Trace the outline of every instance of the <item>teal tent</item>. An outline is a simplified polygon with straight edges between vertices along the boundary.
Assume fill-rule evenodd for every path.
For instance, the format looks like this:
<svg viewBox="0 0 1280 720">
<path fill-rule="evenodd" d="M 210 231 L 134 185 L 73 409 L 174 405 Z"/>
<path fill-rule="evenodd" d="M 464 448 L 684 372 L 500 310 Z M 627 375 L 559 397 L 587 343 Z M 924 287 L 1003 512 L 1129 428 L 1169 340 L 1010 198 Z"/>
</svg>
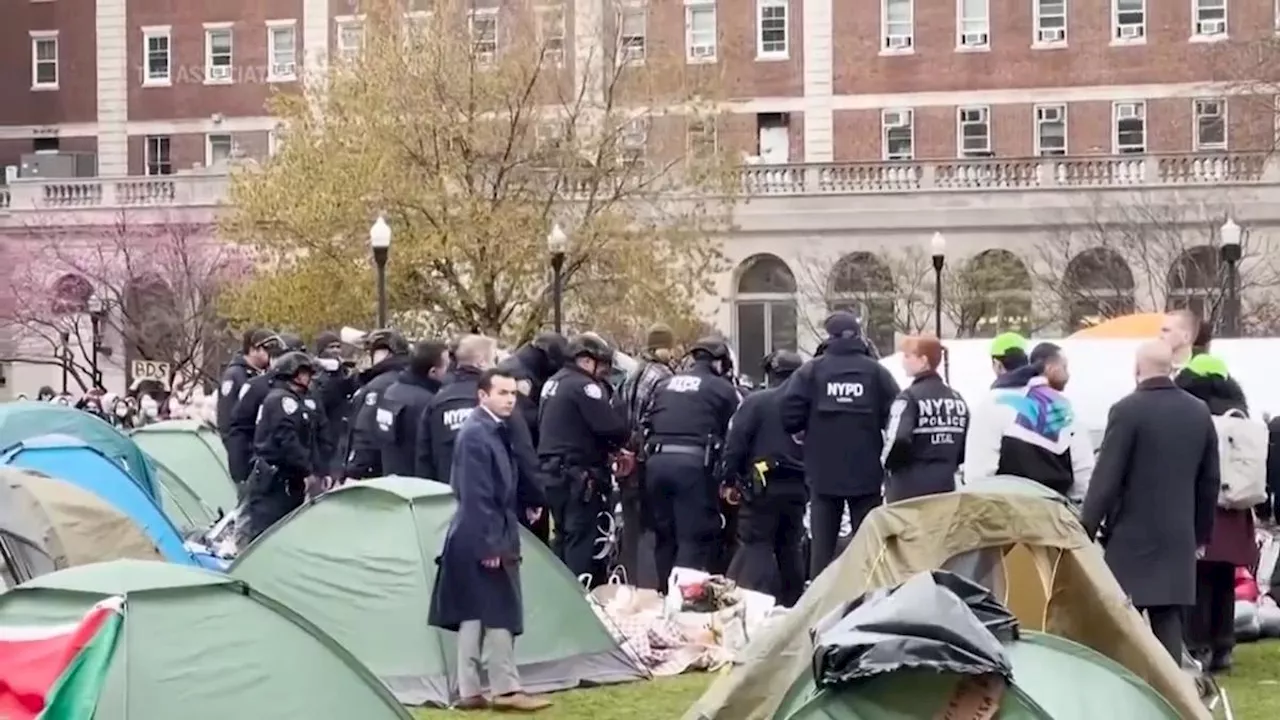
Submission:
<svg viewBox="0 0 1280 720">
<path fill-rule="evenodd" d="M 190 420 L 171 420 L 148 425 L 134 431 L 130 437 L 152 459 L 172 472 L 214 512 L 230 513 L 237 504 L 236 490 L 229 474 L 226 452 L 215 429 L 202 422 Z"/>
<path fill-rule="evenodd" d="M 456 505 L 448 486 L 416 478 L 390 477 L 349 484 L 325 494 L 270 529 L 240 555 L 229 571 L 233 578 L 244 580 L 287 605 L 333 636 L 374 672 L 407 705 L 446 705 L 457 699 L 454 634 L 427 626 L 427 615 L 437 570 L 435 563 Z M 594 612 L 582 586 L 544 544 L 523 529 L 521 574 L 526 631 L 515 645 L 521 682 L 529 692 L 546 692 L 586 685 L 626 682 L 646 678 L 648 673 L 622 648 Z"/>
<path fill-rule="evenodd" d="M 92 714 L 93 720 L 224 720 L 241 717 L 257 720 L 412 720 L 406 711 L 367 670 L 338 643 L 291 610 L 238 581 L 218 573 L 159 562 L 124 560 L 78 567 L 43 575 L 0 596 L 0 636 L 6 629 L 22 631 L 77 622 L 96 603 L 116 596 L 124 600 L 124 618 Z"/>
<path fill-rule="evenodd" d="M 47 402 L 21 401 L 0 405 L 0 449 L 7 449 L 35 437 L 50 435 L 63 435 L 77 438 L 120 465 L 153 499 L 159 496 L 150 466 L 143 452 L 128 437 L 106 422 L 91 414 L 66 406 Z"/>
</svg>

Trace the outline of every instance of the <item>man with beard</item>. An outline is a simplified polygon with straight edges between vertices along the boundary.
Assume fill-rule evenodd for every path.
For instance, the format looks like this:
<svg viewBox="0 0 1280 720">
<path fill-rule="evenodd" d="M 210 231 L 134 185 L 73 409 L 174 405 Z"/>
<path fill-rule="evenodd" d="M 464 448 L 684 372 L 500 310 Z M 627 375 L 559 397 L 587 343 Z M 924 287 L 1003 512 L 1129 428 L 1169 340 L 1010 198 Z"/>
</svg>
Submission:
<svg viewBox="0 0 1280 720">
<path fill-rule="evenodd" d="M 344 477 L 351 479 L 367 479 L 383 476 L 381 450 L 378 440 L 376 417 L 377 406 L 383 392 L 396 382 L 401 371 L 408 367 L 410 360 L 409 342 L 397 330 L 381 329 L 371 332 L 365 340 L 366 348 L 371 357 L 372 366 L 359 375 L 360 388 L 353 394 L 348 413 L 350 421 Z"/>
</svg>

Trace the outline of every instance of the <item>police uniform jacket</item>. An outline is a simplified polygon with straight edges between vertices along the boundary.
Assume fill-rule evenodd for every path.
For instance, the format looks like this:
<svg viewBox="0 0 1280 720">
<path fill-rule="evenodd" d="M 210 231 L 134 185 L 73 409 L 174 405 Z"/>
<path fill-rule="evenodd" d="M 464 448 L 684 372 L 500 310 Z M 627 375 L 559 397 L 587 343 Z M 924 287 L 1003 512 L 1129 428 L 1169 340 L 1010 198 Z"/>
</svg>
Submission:
<svg viewBox="0 0 1280 720">
<path fill-rule="evenodd" d="M 258 370 L 249 364 L 242 355 L 232 359 L 222 374 L 219 389 L 219 393 L 216 406 L 216 424 L 219 434 L 225 443 L 230 434 L 232 413 L 240 397 L 242 387 L 253 377 L 258 375 Z"/>
<path fill-rule="evenodd" d="M 539 409 L 539 440 L 536 453 L 542 463 L 557 462 L 566 467 L 601 468 L 608 464 L 608 455 L 623 446 L 628 436 L 624 418 L 610 403 L 611 394 L 600 382 L 589 376 L 578 365 L 570 363 L 554 374 L 543 387 Z"/>
<path fill-rule="evenodd" d="M 851 497 L 881 494 L 883 478 L 882 455 L 883 432 L 887 425 L 891 406 L 900 389 L 887 369 L 872 357 L 866 344 L 859 338 L 834 338 L 828 340 L 823 354 L 808 361 L 791 377 L 785 387 L 781 415 L 784 430 L 792 434 L 803 434 L 802 440 L 807 481 L 813 493 L 826 496 Z"/>
<path fill-rule="evenodd" d="M 472 367 L 459 367 L 454 372 L 453 379 L 442 386 L 420 417 L 415 444 L 415 474 L 420 477 L 449 484 L 453 456 L 452 452 L 458 434 L 474 408 L 478 406 L 478 383 L 481 371 Z M 515 425 L 521 421 L 514 419 L 508 424 Z"/>
<path fill-rule="evenodd" d="M 642 421 L 648 431 L 646 444 L 700 447 L 722 443 L 731 419 L 738 408 L 741 398 L 735 386 L 728 380 L 716 374 L 707 362 L 699 361 L 687 370 L 660 381 L 654 391 Z"/>
<path fill-rule="evenodd" d="M 230 423 L 230 441 L 227 448 L 229 472 L 234 482 L 242 482 L 247 479 L 252 467 L 252 460 L 255 454 L 254 445 L 256 428 L 260 410 L 265 399 L 272 389 L 274 376 L 268 372 L 253 377 L 240 388 L 238 400 L 231 414 Z"/>
<path fill-rule="evenodd" d="M 376 421 L 377 406 L 382 393 L 398 380 L 400 372 L 408 368 L 409 358 L 405 355 L 391 355 L 360 374 L 361 386 L 353 395 L 349 405 L 348 415 L 350 419 L 345 451 L 346 473 L 348 477 L 376 477 L 383 474 L 381 466 L 381 451 Z"/>
<path fill-rule="evenodd" d="M 415 460 L 419 422 L 440 387 L 440 383 L 433 378 L 419 375 L 411 370 L 405 370 L 399 374 L 399 379 L 384 391 L 379 398 L 375 414 L 378 442 L 380 446 L 382 470 L 387 475 L 413 476 L 415 472 Z"/>
<path fill-rule="evenodd" d="M 964 449 L 969 417 L 968 408 L 960 394 L 948 386 L 936 373 L 930 372 L 916 377 L 912 383 L 898 395 L 891 409 L 887 444 L 884 451 L 884 467 L 889 476 L 886 482 L 886 498 L 891 502 L 954 490 L 957 469 L 964 462 Z"/>
<path fill-rule="evenodd" d="M 281 478 L 288 480 L 300 480 L 316 473 L 312 411 L 308 408 L 304 399 L 291 384 L 282 382 L 270 390 L 261 403 L 261 416 L 255 430 L 253 448 L 259 460 L 273 467 Z"/>
<path fill-rule="evenodd" d="M 746 483 L 753 476 L 755 462 L 767 461 L 772 468 L 765 480 L 772 484 L 789 486 L 803 490 L 804 467 L 802 447 L 783 429 L 779 414 L 783 396 L 781 386 L 756 391 L 746 396 L 731 422 L 725 444 L 722 460 L 727 479 L 735 479 Z"/>
<path fill-rule="evenodd" d="M 339 363 L 338 369 L 332 370 L 321 368 L 312 381 L 309 393 L 319 404 L 327 420 L 327 433 L 326 442 L 332 449 L 328 462 L 333 470 L 340 470 L 345 460 L 345 440 L 350 420 L 348 416 L 350 400 L 357 387 L 357 379 L 353 372 Z M 331 361 L 321 359 L 322 363 Z"/>
</svg>

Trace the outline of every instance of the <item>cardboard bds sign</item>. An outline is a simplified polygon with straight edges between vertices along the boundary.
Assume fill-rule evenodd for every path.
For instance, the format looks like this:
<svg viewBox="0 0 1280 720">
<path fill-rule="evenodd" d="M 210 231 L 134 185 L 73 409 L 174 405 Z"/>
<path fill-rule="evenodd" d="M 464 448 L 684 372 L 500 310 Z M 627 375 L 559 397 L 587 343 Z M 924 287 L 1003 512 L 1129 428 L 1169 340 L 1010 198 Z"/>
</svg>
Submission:
<svg viewBox="0 0 1280 720">
<path fill-rule="evenodd" d="M 171 370 L 171 364 L 166 362 L 160 362 L 144 360 L 134 360 L 131 364 L 131 375 L 134 386 L 140 381 L 147 380 L 156 381 L 168 389 Z"/>
</svg>

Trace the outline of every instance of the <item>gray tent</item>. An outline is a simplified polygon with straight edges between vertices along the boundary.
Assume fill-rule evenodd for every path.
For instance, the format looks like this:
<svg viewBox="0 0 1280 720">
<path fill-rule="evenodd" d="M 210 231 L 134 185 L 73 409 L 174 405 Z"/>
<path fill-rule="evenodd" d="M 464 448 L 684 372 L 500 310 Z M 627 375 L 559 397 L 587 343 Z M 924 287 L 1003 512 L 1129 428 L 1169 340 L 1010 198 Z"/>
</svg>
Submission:
<svg viewBox="0 0 1280 720">
<path fill-rule="evenodd" d="M 32 578 L 55 570 L 54 561 L 44 544 L 40 539 L 40 533 L 35 523 L 24 514 L 16 491 L 6 482 L 0 481 L 0 589 L 11 587 Z"/>
</svg>

